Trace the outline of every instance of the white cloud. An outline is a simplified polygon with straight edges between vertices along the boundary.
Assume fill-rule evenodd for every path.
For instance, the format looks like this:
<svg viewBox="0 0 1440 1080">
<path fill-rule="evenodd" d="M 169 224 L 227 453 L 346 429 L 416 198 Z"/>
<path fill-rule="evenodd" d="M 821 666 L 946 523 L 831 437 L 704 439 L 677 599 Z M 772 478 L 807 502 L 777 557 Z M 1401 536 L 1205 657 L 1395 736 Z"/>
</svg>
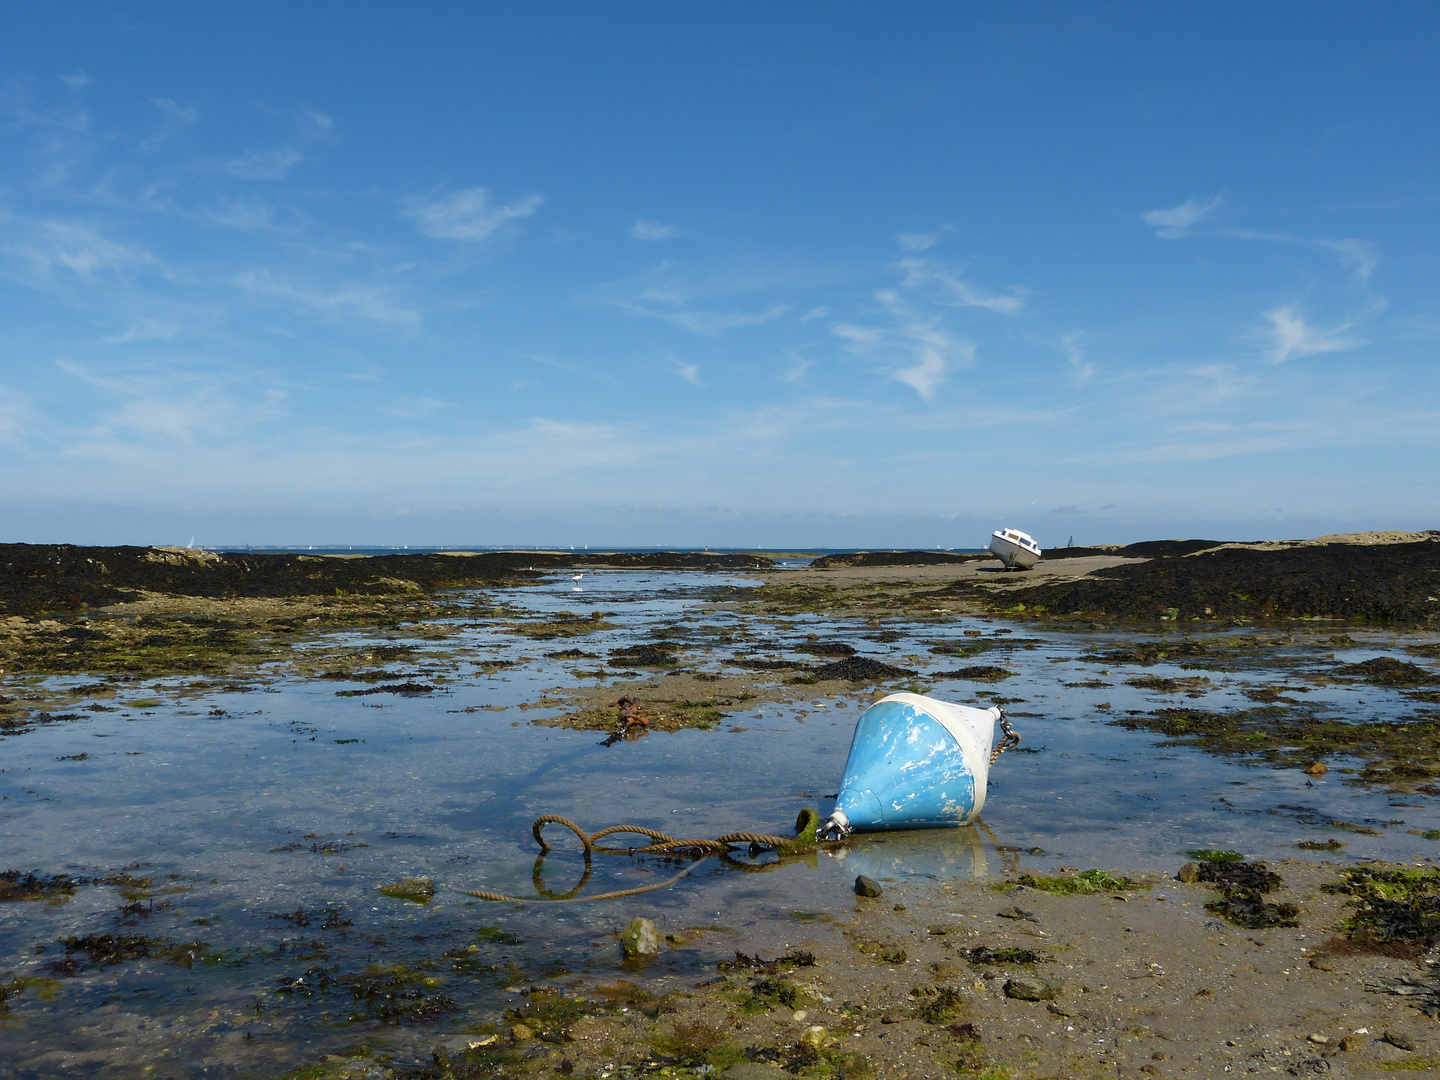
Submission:
<svg viewBox="0 0 1440 1080">
<path fill-rule="evenodd" d="M 1147 211 L 1141 216 L 1144 222 L 1156 229 L 1156 236 L 1165 239 L 1177 239 L 1188 235 L 1190 229 L 1203 221 L 1222 205 L 1224 197 L 1217 195 L 1203 202 L 1195 199 L 1189 199 L 1177 206 L 1169 209 Z"/>
<path fill-rule="evenodd" d="M 970 342 L 956 339 L 942 327 L 940 315 L 922 315 L 916 312 L 902 291 L 882 289 L 874 295 L 890 316 L 890 325 L 881 327 L 838 324 L 831 328 L 832 334 L 845 342 L 847 350 L 856 356 L 872 358 L 888 369 L 888 377 L 911 387 L 926 401 L 931 401 L 952 370 L 973 363 L 974 347 Z M 895 367 L 897 358 L 910 361 L 899 368 Z"/>
<path fill-rule="evenodd" d="M 28 262 L 33 276 L 46 279 L 54 278 L 57 270 L 66 270 L 86 280 L 103 271 L 119 274 L 156 264 L 154 258 L 148 254 L 108 238 L 97 228 L 86 223 L 58 220 L 29 221 L 0 213 L 0 251 Z M 8 234 L 18 234 L 13 241 Z"/>
<path fill-rule="evenodd" d="M 948 364 L 945 354 L 939 349 L 929 345 L 921 345 L 918 350 L 918 360 L 913 366 L 894 372 L 892 379 L 910 386 L 924 399 L 928 401 L 933 399 L 936 389 L 943 383 L 948 372 Z"/>
<path fill-rule="evenodd" d="M 1021 310 L 1025 302 L 1023 292 L 1017 289 L 1012 291 L 1010 295 L 983 294 L 963 281 L 943 273 L 935 276 L 949 288 L 955 301 L 962 306 L 977 307 L 1001 314 L 1013 314 Z"/>
<path fill-rule="evenodd" d="M 531 216 L 545 200 L 539 195 L 529 195 L 507 205 L 491 206 L 487 189 L 476 187 L 457 191 L 449 195 L 435 198 L 411 198 L 404 203 L 403 216 L 413 219 L 423 234 L 432 238 L 463 240 L 478 242 L 486 239 L 506 222 Z"/>
<path fill-rule="evenodd" d="M 1000 294 L 984 292 L 960 278 L 956 272 L 930 260 L 908 257 L 900 260 L 899 266 L 906 272 L 900 288 L 913 292 L 925 289 L 936 302 L 951 306 L 980 308 L 998 314 L 1017 314 L 1025 305 L 1025 289 L 1013 286 L 1006 293 Z"/>
<path fill-rule="evenodd" d="M 268 228 L 272 225 L 273 211 L 267 204 L 253 202 L 228 202 L 202 210 L 201 215 L 212 223 L 242 231 L 249 231 Z"/>
<path fill-rule="evenodd" d="M 295 148 L 287 146 L 275 150 L 256 153 L 244 157 L 233 159 L 220 166 L 220 171 L 242 179 L 271 180 L 282 179 L 293 166 L 303 159 L 303 154 Z"/>
<path fill-rule="evenodd" d="M 118 335 L 108 336 L 103 339 L 108 344 L 121 344 L 169 339 L 175 337 L 179 330 L 175 324 L 155 319 L 142 319 Z"/>
<path fill-rule="evenodd" d="M 800 318 L 800 322 L 808 322 L 816 319 L 829 317 L 831 313 L 830 307 L 825 305 L 819 305 L 805 312 Z"/>
<path fill-rule="evenodd" d="M 1080 344 L 1083 337 L 1083 332 L 1078 331 L 1064 335 L 1061 341 L 1062 347 L 1066 351 L 1067 358 L 1077 374 L 1078 381 L 1083 383 L 1091 378 L 1095 371 L 1095 365 L 1087 359 L 1086 354 Z"/>
<path fill-rule="evenodd" d="M 172 119 L 184 123 L 193 123 L 197 121 L 199 116 L 198 111 L 193 107 L 181 107 L 173 99 L 155 97 L 150 99 L 151 103 Z"/>
<path fill-rule="evenodd" d="M 699 369 L 698 365 L 692 362 L 676 362 L 675 367 L 676 372 L 681 378 L 695 386 L 699 386 Z"/>
<path fill-rule="evenodd" d="M 642 220 L 635 221 L 630 234 L 632 238 L 647 241 L 655 241 L 674 238 L 680 234 L 674 226 Z"/>
<path fill-rule="evenodd" d="M 1272 362 L 1279 363 L 1291 358 L 1325 353 L 1346 351 L 1365 345 L 1364 340 L 1342 336 L 1354 324 L 1344 324 L 1330 330 L 1321 330 L 1310 326 L 1294 305 L 1267 311 L 1266 316 L 1272 323 L 1273 344 L 1269 356 Z"/>
<path fill-rule="evenodd" d="M 897 235 L 896 240 L 901 247 L 908 251 L 918 253 L 927 250 L 940 240 L 940 234 L 933 234 L 909 232 Z"/>
<path fill-rule="evenodd" d="M 68 86 L 71 90 L 78 91 L 82 89 L 94 80 L 82 72 L 77 72 L 73 74 L 58 76 L 60 80 Z"/>
<path fill-rule="evenodd" d="M 803 357 L 796 353 L 792 353 L 790 368 L 781 376 L 783 380 L 792 383 L 797 383 L 801 381 L 811 367 L 815 366 L 817 361 Z"/>
<path fill-rule="evenodd" d="M 328 292 L 298 288 L 262 272 L 247 271 L 236 276 L 233 281 L 234 286 L 252 295 L 287 301 L 305 309 L 329 316 L 358 316 L 380 322 L 415 328 L 420 324 L 419 312 L 395 306 L 384 289 L 372 287 L 357 287 Z"/>
<path fill-rule="evenodd" d="M 329 132 L 333 127 L 334 123 L 333 118 L 322 112 L 312 109 L 305 109 L 301 111 L 299 122 L 304 133 L 312 137 Z"/>
</svg>

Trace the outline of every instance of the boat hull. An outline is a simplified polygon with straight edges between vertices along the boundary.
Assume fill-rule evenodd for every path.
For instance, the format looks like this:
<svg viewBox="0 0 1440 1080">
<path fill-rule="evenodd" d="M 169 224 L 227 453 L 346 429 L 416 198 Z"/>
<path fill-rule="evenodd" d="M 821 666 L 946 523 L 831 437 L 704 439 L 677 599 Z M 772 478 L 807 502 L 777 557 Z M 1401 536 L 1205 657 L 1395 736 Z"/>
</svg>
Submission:
<svg viewBox="0 0 1440 1080">
<path fill-rule="evenodd" d="M 869 708 L 858 720 L 833 814 L 856 832 L 947 827 L 970 824 L 983 809 L 994 723 L 1000 717 L 1000 709 L 978 710 L 919 695 L 906 693 L 890 695 Z"/>
<path fill-rule="evenodd" d="M 1032 568 L 1042 558 L 1039 551 L 1031 550 L 998 532 L 992 535 L 989 550 L 1009 566 L 1017 566 L 1027 569 Z"/>
</svg>

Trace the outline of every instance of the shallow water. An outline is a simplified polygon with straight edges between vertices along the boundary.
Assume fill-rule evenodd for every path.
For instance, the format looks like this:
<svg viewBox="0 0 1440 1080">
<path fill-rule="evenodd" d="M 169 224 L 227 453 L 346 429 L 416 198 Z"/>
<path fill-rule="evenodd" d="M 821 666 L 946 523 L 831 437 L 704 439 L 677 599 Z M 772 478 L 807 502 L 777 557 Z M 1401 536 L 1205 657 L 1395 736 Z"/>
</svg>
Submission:
<svg viewBox="0 0 1440 1080">
<path fill-rule="evenodd" d="M 13 992 L 0 1016 L 0 1076 L 275 1076 L 326 1052 L 367 1043 L 399 1064 L 428 1060 L 431 1046 L 462 1031 L 484 1030 L 517 990 L 542 981 L 587 985 L 622 977 L 665 988 L 710 973 L 734 949 L 770 952 L 827 930 L 801 913 L 844 913 L 856 872 L 885 879 L 999 875 L 1062 866 L 1172 872 L 1190 847 L 1235 847 L 1256 858 L 1411 859 L 1428 856 L 1437 846 L 1412 832 L 1440 827 L 1433 802 L 1226 760 L 1105 722 L 1126 709 L 1248 707 L 1243 686 L 1284 683 L 1294 668 L 1255 664 L 1235 673 L 1207 671 L 1212 684 L 1194 698 L 1125 686 L 1126 677 L 1196 675 L 1168 665 L 1105 667 L 1086 652 L 1125 644 L 1123 634 L 1015 631 L 1022 642 L 964 660 L 930 654 L 928 643 L 964 637 L 966 629 L 993 639 L 1003 623 L 958 618 L 944 623 L 742 616 L 715 605 L 715 589 L 744 578 L 696 573 L 569 573 L 488 598 L 527 613 L 604 610 L 618 629 L 555 642 L 538 642 L 458 618 L 456 639 L 413 641 L 417 652 L 388 666 L 441 687 L 437 694 L 337 697 L 360 684 L 278 679 L 250 690 L 187 697 L 180 682 L 153 681 L 122 695 L 125 701 L 156 701 L 41 728 L 0 744 L 1 864 L 46 873 L 112 880 L 83 886 L 65 903 L 0 903 L 0 981 L 38 979 Z M 588 682 L 543 653 L 575 647 L 600 657 L 658 627 L 695 626 L 684 661 L 695 669 L 716 671 L 740 645 L 772 644 L 778 657 L 814 634 L 922 673 L 921 681 L 943 698 L 981 704 L 980 695 L 1003 694 L 1025 743 L 994 770 L 981 826 L 955 830 L 853 838 L 842 850 L 780 864 L 769 856 L 722 867 L 715 859 L 668 889 L 615 902 L 579 905 L 491 904 L 467 897 L 465 887 L 531 897 L 539 885 L 562 894 L 585 870 L 574 840 L 556 825 L 547 834 L 558 847 L 537 872 L 530 822 L 540 813 L 566 814 L 592 831 L 618 821 L 701 838 L 737 828 L 787 834 L 800 808 L 828 813 L 857 716 L 871 689 L 829 698 L 797 685 L 791 703 L 733 710 L 718 730 L 654 734 L 610 747 L 595 733 L 531 725 L 544 691 Z M 65 938 L 108 934 L 204 944 L 109 965 L 56 973 Z M 615 933 L 637 913 L 687 940 L 641 972 L 619 964 Z M 1413 710 L 1398 692 L 1370 686 L 1329 686 L 1306 692 L 1338 714 L 1393 718 Z M 623 889 L 663 880 L 682 864 L 597 855 L 586 892 Z M 924 672 L 995 662 L 1018 674 L 1001 685 L 925 680 Z M 376 886 L 417 874 L 434 878 L 438 895 L 426 905 L 381 897 Z M 1335 655 L 1343 662 L 1396 652 L 1391 634 Z M 1295 842 L 1336 837 L 1348 844 L 1342 853 L 1301 853 Z M 355 647 L 404 644 L 403 634 L 351 635 Z M 1290 661 L 1320 663 L 1331 651 L 1296 643 Z"/>
</svg>

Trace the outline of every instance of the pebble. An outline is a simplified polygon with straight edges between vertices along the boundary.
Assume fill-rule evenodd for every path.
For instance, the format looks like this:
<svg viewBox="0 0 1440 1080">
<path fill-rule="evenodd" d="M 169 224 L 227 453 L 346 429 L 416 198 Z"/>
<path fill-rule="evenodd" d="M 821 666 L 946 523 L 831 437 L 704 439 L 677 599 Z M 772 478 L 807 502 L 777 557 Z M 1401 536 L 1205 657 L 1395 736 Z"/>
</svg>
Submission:
<svg viewBox="0 0 1440 1080">
<path fill-rule="evenodd" d="M 1198 862 L 1187 862 L 1180 869 L 1177 875 L 1178 880 L 1184 883 L 1196 883 L 1199 879 L 1200 866 Z"/>
<path fill-rule="evenodd" d="M 1383 1041 L 1401 1050 L 1410 1051 L 1414 1051 L 1414 1043 L 1412 1039 L 1403 1033 L 1387 1029 L 1382 1036 Z"/>
<path fill-rule="evenodd" d="M 882 896 L 883 890 L 877 881 L 863 874 L 856 877 L 854 888 L 855 893 L 860 896 L 873 898 Z"/>
<path fill-rule="evenodd" d="M 1334 961 L 1327 957 L 1314 957 L 1309 960 L 1309 966 L 1313 969 L 1324 971 L 1335 971 L 1335 966 Z"/>
<path fill-rule="evenodd" d="M 1319 1033 L 1312 1033 L 1306 1036 L 1308 1042 L 1321 1046 L 1328 1045 L 1331 1039 Z"/>
<path fill-rule="evenodd" d="M 511 1027 L 511 1037 L 518 1041 L 522 1041 L 530 1039 L 534 1037 L 534 1033 L 532 1029 L 523 1023 L 517 1023 Z"/>
<path fill-rule="evenodd" d="M 806 1029 L 799 1039 L 799 1044 L 806 1049 L 814 1053 L 818 1053 L 823 1050 L 833 1042 L 826 1028 L 822 1025 L 812 1025 Z"/>
<path fill-rule="evenodd" d="M 1007 980 L 1003 987 L 1005 995 L 1013 999 L 1030 1001 L 1053 1000 L 1057 995 L 1059 988 L 1054 984 L 1042 979 L 1031 977 L 1016 977 Z"/>
<path fill-rule="evenodd" d="M 798 1010 L 793 1015 L 793 1020 L 797 1023 L 803 1023 L 809 1014 L 804 1010 Z"/>
</svg>

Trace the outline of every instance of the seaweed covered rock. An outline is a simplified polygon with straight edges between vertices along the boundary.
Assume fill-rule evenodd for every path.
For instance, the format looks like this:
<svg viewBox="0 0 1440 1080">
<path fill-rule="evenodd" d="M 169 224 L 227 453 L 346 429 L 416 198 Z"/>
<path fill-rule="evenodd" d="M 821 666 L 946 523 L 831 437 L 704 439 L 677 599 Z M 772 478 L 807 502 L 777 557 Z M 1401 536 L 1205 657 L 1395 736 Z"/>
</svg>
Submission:
<svg viewBox="0 0 1440 1080">
<path fill-rule="evenodd" d="M 892 666 L 869 657 L 853 655 L 815 669 L 813 673 L 816 678 L 822 680 L 843 680 L 855 682 L 877 682 L 916 675 L 913 670 Z"/>
</svg>

